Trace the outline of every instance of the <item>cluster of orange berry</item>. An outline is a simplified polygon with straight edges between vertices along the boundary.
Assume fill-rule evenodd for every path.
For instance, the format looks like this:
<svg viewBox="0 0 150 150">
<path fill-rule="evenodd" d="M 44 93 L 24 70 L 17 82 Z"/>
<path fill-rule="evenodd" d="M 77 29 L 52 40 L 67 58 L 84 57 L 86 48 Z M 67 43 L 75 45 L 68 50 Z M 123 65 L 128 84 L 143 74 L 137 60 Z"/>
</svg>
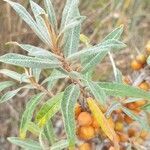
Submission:
<svg viewBox="0 0 150 150">
<path fill-rule="evenodd" d="M 149 55 L 150 53 L 150 41 L 148 41 L 146 45 L 146 52 L 147 54 L 146 55 L 142 54 L 137 55 L 135 59 L 133 59 L 131 63 L 131 67 L 132 69 L 137 71 L 138 70 L 142 69 L 146 64 L 147 55 Z"/>
<path fill-rule="evenodd" d="M 77 103 L 75 111 L 75 115 L 77 122 L 77 132 L 78 138 L 84 141 L 85 141 L 85 143 L 81 144 L 78 148 L 80 150 L 91 150 L 91 146 L 89 142 L 88 144 L 86 141 L 88 141 L 97 136 L 99 132 L 99 126 L 97 122 L 93 116 L 88 112 L 87 111 L 83 111 L 80 105 L 78 104 Z"/>
</svg>

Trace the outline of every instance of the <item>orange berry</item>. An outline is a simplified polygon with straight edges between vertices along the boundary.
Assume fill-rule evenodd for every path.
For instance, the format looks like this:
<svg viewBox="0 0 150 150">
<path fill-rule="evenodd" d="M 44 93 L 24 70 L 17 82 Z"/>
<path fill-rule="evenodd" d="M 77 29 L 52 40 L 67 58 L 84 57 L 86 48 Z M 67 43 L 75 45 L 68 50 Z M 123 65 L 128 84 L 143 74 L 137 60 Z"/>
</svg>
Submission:
<svg viewBox="0 0 150 150">
<path fill-rule="evenodd" d="M 108 148 L 110 149 L 108 150 L 114 150 L 116 149 L 112 146 Z"/>
<path fill-rule="evenodd" d="M 129 137 L 128 136 L 128 135 L 124 133 L 120 133 L 120 131 L 118 134 L 120 142 L 127 142 Z"/>
<path fill-rule="evenodd" d="M 99 128 L 99 125 L 96 119 L 94 117 L 93 119 L 92 126 L 95 128 Z"/>
<path fill-rule="evenodd" d="M 146 59 L 145 55 L 141 54 L 137 56 L 136 59 L 138 62 L 144 65 L 146 63 Z"/>
<path fill-rule="evenodd" d="M 119 121 L 118 120 L 115 124 L 115 130 L 118 131 L 122 131 L 124 126 L 123 127 L 123 123 Z"/>
<path fill-rule="evenodd" d="M 143 140 L 147 139 L 148 135 L 148 132 L 144 130 L 142 130 L 140 134 L 140 136 Z"/>
<path fill-rule="evenodd" d="M 146 82 L 142 82 L 139 86 L 139 88 L 147 91 L 148 89 L 149 91 L 149 87 L 150 88 L 148 83 Z"/>
<path fill-rule="evenodd" d="M 90 113 L 86 112 L 81 112 L 78 117 L 77 120 L 79 125 L 82 126 L 87 126 L 92 124 L 92 117 Z"/>
<path fill-rule="evenodd" d="M 100 128 L 94 128 L 95 133 L 96 135 L 100 134 L 101 131 Z"/>
<path fill-rule="evenodd" d="M 126 106 L 130 109 L 134 110 L 137 106 L 135 103 L 128 103 Z"/>
<path fill-rule="evenodd" d="M 81 112 L 82 110 L 81 105 L 80 105 L 77 103 L 75 107 L 75 117 L 77 118 Z"/>
<path fill-rule="evenodd" d="M 129 128 L 128 131 L 128 136 L 130 137 L 132 137 L 136 136 L 137 132 L 137 129 L 135 128 Z"/>
<path fill-rule="evenodd" d="M 143 106 L 147 103 L 146 102 L 145 100 L 139 100 L 141 101 L 137 101 L 135 102 L 138 108 L 139 107 Z"/>
<path fill-rule="evenodd" d="M 88 143 L 84 143 L 79 146 L 79 150 L 91 150 L 91 145 Z"/>
<path fill-rule="evenodd" d="M 135 114 L 139 114 L 141 111 L 141 109 L 139 108 L 134 108 L 136 109 L 132 110 Z"/>
<path fill-rule="evenodd" d="M 136 60 L 132 60 L 131 64 L 131 68 L 134 70 L 139 70 L 143 67 L 141 63 L 140 63 Z"/>
<path fill-rule="evenodd" d="M 133 121 L 133 119 L 126 115 L 125 114 L 124 120 L 127 124 L 131 124 Z"/>
<path fill-rule="evenodd" d="M 91 126 L 83 126 L 79 128 L 79 137 L 84 140 L 88 140 L 91 139 L 95 137 L 95 132 L 93 127 Z"/>
</svg>

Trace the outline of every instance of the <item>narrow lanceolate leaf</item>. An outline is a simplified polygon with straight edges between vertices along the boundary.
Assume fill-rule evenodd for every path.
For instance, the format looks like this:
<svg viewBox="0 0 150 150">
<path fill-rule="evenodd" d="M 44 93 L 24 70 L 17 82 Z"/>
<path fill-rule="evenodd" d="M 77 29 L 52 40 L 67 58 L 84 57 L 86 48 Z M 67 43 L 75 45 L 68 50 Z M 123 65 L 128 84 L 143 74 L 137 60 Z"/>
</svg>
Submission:
<svg viewBox="0 0 150 150">
<path fill-rule="evenodd" d="M 57 60 L 56 56 L 57 58 L 57 56 L 49 51 L 45 49 L 31 45 L 27 44 L 20 44 L 16 42 L 9 42 L 6 44 L 11 44 L 19 46 L 19 47 L 28 52 L 28 55 L 33 56 L 39 57 L 43 57 L 44 59 L 44 57 L 50 59 L 52 61 L 53 60 Z"/>
<path fill-rule="evenodd" d="M 12 99 L 16 94 L 17 96 L 17 94 L 21 89 L 26 88 L 31 88 L 31 87 L 27 85 L 28 86 L 24 86 L 19 88 L 15 90 L 9 91 L 0 97 L 0 103 L 2 103 Z"/>
<path fill-rule="evenodd" d="M 26 137 L 26 133 L 28 128 L 28 124 L 29 124 L 32 118 L 33 113 L 35 109 L 35 108 L 41 99 L 44 94 L 42 93 L 40 93 L 36 95 L 31 98 L 28 102 L 26 106 L 26 108 L 24 112 L 23 113 L 20 126 L 20 137 L 24 139 Z"/>
<path fill-rule="evenodd" d="M 107 96 L 106 95 L 103 89 L 95 83 L 91 81 L 92 82 L 88 81 L 86 82 L 87 86 L 91 92 L 93 94 L 95 98 L 101 105 L 102 106 L 106 105 Z"/>
<path fill-rule="evenodd" d="M 47 37 L 46 39 L 43 35 L 43 32 L 39 30 L 39 28 L 36 22 L 35 21 L 23 6 L 18 3 L 14 2 L 10 0 L 3 0 L 5 1 L 11 5 L 11 6 L 19 15 L 29 26 L 37 35 L 45 44 L 49 45 L 48 41 L 47 43 Z"/>
<path fill-rule="evenodd" d="M 65 44 L 63 50 L 66 57 L 78 51 L 80 37 L 80 33 L 82 20 L 81 20 L 78 25 L 71 28 L 67 31 L 64 33 L 64 42 Z M 75 7 L 76 9 L 74 15 L 71 20 L 74 20 L 76 18 L 81 17 L 77 6 Z"/>
<path fill-rule="evenodd" d="M 150 93 L 146 92 L 145 91 L 138 88 L 123 84 L 119 83 L 115 83 L 103 82 L 97 82 L 98 85 L 104 90 L 106 94 L 117 97 L 124 97 L 129 96 L 127 97 L 143 98 L 149 100 L 150 100 Z"/>
<path fill-rule="evenodd" d="M 120 37 L 123 31 L 123 25 L 120 26 L 112 31 L 112 32 L 107 35 L 103 40 L 104 41 L 111 39 L 117 39 L 117 41 Z"/>
<path fill-rule="evenodd" d="M 40 127 L 39 129 L 39 126 L 33 122 L 29 122 L 28 127 L 28 131 L 29 131 L 33 134 L 39 136 L 39 135 L 41 132 L 42 131 Z"/>
<path fill-rule="evenodd" d="M 39 58 L 31 57 L 18 54 L 8 53 L 10 54 L 6 54 L 0 57 L 0 62 L 2 62 L 8 64 L 19 66 L 23 67 L 36 68 L 44 68 L 42 69 L 49 68 L 58 68 L 60 64 L 58 61 L 50 61 L 49 59 Z"/>
<path fill-rule="evenodd" d="M 36 115 L 36 121 L 40 127 L 42 127 L 46 124 L 48 120 L 54 116 L 60 109 L 62 97 L 63 97 L 63 93 L 60 93 L 56 95 L 50 99 L 44 104 Z"/>
<path fill-rule="evenodd" d="M 55 80 L 62 79 L 67 77 L 69 76 L 59 71 L 55 70 L 56 71 L 53 71 L 51 75 L 44 80 L 41 84 L 45 84 L 46 82 L 50 82 L 50 84 L 52 84 L 51 81 L 53 82 Z"/>
<path fill-rule="evenodd" d="M 111 50 L 116 50 L 114 51 L 119 50 L 127 46 L 123 43 L 117 40 L 108 40 L 95 46 L 90 47 L 82 50 L 73 54 L 68 57 L 68 59 L 73 60 L 73 59 L 82 58 L 86 56 L 94 55 L 95 54 L 99 54 L 105 52 L 109 52 Z"/>
<path fill-rule="evenodd" d="M 89 71 L 94 68 L 97 64 L 98 63 L 100 63 L 107 54 L 109 52 L 105 51 L 107 52 L 104 52 L 101 54 L 102 53 L 98 54 L 94 54 L 92 57 L 92 55 L 85 58 L 84 56 L 83 59 L 82 63 L 83 67 L 82 72 L 85 73 Z M 121 26 L 119 27 L 114 30 L 109 34 L 106 36 L 102 42 L 103 43 L 104 41 L 114 39 L 119 40 L 120 37 L 123 31 L 123 26 Z"/>
<path fill-rule="evenodd" d="M 60 150 L 68 147 L 69 145 L 68 141 L 66 140 L 60 140 L 60 141 L 54 144 L 50 147 L 50 150 Z"/>
<path fill-rule="evenodd" d="M 103 131 L 114 144 L 115 148 L 115 150 L 119 150 L 119 147 L 117 135 L 112 127 L 106 118 L 103 113 L 97 105 L 93 99 L 89 98 L 88 101 L 87 99 L 88 105 L 93 115 L 97 121 L 99 125 Z"/>
<path fill-rule="evenodd" d="M 33 68 L 35 69 L 32 69 L 32 73 L 34 78 L 35 78 L 37 84 L 39 82 L 41 71 L 42 73 L 42 69 L 37 68 Z"/>
<path fill-rule="evenodd" d="M 104 58 L 107 54 L 109 52 L 103 52 L 99 54 L 94 54 L 92 57 L 92 55 L 84 59 L 82 63 L 83 67 L 81 71 L 83 73 L 89 72 L 90 70 L 94 68 L 97 64 L 98 63 L 100 63 Z"/>
<path fill-rule="evenodd" d="M 52 4 L 51 0 L 44 0 L 44 4 L 46 9 L 46 11 L 48 15 L 50 23 L 54 26 L 52 27 L 57 30 L 57 21 L 55 12 Z"/>
<path fill-rule="evenodd" d="M 12 81 L 2 81 L 4 82 L 0 82 L 0 92 L 7 88 L 8 88 L 14 85 L 15 83 Z"/>
<path fill-rule="evenodd" d="M 72 148 L 75 146 L 75 117 L 74 108 L 78 98 L 80 94 L 80 90 L 78 85 L 74 85 L 72 84 L 66 88 L 64 94 L 61 104 L 62 115 L 63 115 L 65 127 L 66 132 L 69 143 L 69 147 Z"/>
<path fill-rule="evenodd" d="M 71 19 L 74 17 L 78 3 L 79 3 L 79 0 L 67 0 L 65 7 L 63 11 L 63 13 L 61 23 L 61 30 L 64 26 L 68 25 L 67 24 L 70 20 Z"/>
<path fill-rule="evenodd" d="M 51 44 L 51 38 L 50 38 L 48 29 L 44 20 L 40 15 L 44 14 L 46 17 L 46 12 L 42 9 L 44 8 L 42 8 L 37 4 L 31 0 L 30 1 L 31 9 L 32 9 L 35 19 L 39 29 L 43 34 L 43 35 L 49 44 L 50 46 Z"/>
<path fill-rule="evenodd" d="M 51 120 L 49 120 L 46 124 L 44 128 L 44 134 L 51 145 L 55 143 L 56 139 L 56 138 L 53 125 Z"/>
<path fill-rule="evenodd" d="M 24 74 L 20 74 L 16 72 L 6 69 L 1 69 L 0 72 L 0 74 L 2 74 L 11 78 L 20 82 L 30 83 L 28 82 L 31 82 L 27 79 L 28 77 Z"/>
<path fill-rule="evenodd" d="M 139 123 L 142 127 L 143 129 L 150 130 L 149 124 L 148 123 L 145 118 L 140 117 L 138 116 L 133 112 L 125 107 L 122 107 L 122 110 L 123 112 L 134 120 L 138 122 L 139 122 Z"/>
<path fill-rule="evenodd" d="M 15 137 L 10 137 L 8 138 L 7 138 L 10 143 L 11 141 L 11 143 L 16 145 L 24 149 L 31 150 L 42 150 L 41 146 L 40 145 L 37 141 L 29 140 L 30 139 L 23 140 L 19 138 Z"/>
</svg>

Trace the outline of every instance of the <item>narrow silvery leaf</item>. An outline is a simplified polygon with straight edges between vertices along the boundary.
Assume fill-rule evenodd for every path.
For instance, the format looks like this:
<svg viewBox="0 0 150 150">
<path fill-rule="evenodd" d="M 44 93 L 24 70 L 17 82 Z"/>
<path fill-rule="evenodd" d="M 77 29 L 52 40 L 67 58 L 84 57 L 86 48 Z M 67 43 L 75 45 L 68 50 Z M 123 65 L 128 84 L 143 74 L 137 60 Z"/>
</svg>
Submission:
<svg viewBox="0 0 150 150">
<path fill-rule="evenodd" d="M 55 143 L 56 139 L 56 138 L 53 125 L 51 120 L 49 120 L 46 124 L 44 128 L 44 131 L 43 131 L 47 139 L 51 145 Z"/>
<path fill-rule="evenodd" d="M 64 26 L 68 25 L 67 24 L 70 20 L 71 19 L 72 19 L 75 14 L 77 5 L 78 5 L 79 1 L 80 0 L 67 0 L 65 7 L 63 11 L 63 13 L 61 23 L 61 30 Z"/>
<path fill-rule="evenodd" d="M 50 150 L 58 150 L 66 148 L 70 145 L 69 144 L 67 140 L 60 140 L 60 141 L 54 144 L 50 147 Z"/>
<path fill-rule="evenodd" d="M 102 40 L 105 41 L 109 39 L 119 39 L 123 31 L 123 25 L 119 26 L 119 27 L 115 29 Z"/>
<path fill-rule="evenodd" d="M 10 143 L 11 141 L 11 143 L 16 145 L 22 148 L 29 150 L 42 150 L 41 146 L 40 145 L 37 141 L 29 140 L 30 139 L 23 140 L 19 138 L 15 137 L 10 137 L 8 138 L 7 138 Z"/>
<path fill-rule="evenodd" d="M 59 62 L 57 61 L 58 62 L 51 61 L 48 59 L 31 57 L 18 54 L 10 53 L 8 54 L 6 54 L 2 56 L 0 56 L 0 62 L 2 62 L 8 64 L 14 65 L 22 67 L 37 68 L 58 68 L 59 66 Z"/>
<path fill-rule="evenodd" d="M 81 24 L 82 22 L 85 18 L 84 16 L 78 16 L 80 17 L 76 17 L 70 20 L 68 24 L 64 27 L 60 33 L 61 34 L 69 30 L 70 29 L 72 29 Z"/>
<path fill-rule="evenodd" d="M 150 93 L 147 92 L 138 88 L 123 84 L 119 83 L 102 82 L 101 82 L 97 82 L 98 85 L 104 90 L 106 94 L 117 97 L 126 97 L 126 96 L 138 98 L 143 98 L 149 100 L 150 100 Z"/>
<path fill-rule="evenodd" d="M 147 60 L 148 65 L 150 65 L 150 55 Z"/>
<path fill-rule="evenodd" d="M 63 50 L 66 57 L 78 51 L 80 37 L 81 23 L 77 26 L 74 26 L 76 27 L 70 29 L 64 33 L 64 42 L 65 44 Z M 77 6 L 74 14 L 76 15 L 71 19 L 74 19 L 76 17 L 81 17 L 79 13 L 78 7 Z"/>
<path fill-rule="evenodd" d="M 38 126 L 42 127 L 46 124 L 48 120 L 54 116 L 60 109 L 61 102 L 63 95 L 63 93 L 58 93 L 58 94 L 54 96 L 45 103 L 37 113 L 36 116 L 36 122 L 40 125 Z"/>
<path fill-rule="evenodd" d="M 74 59 L 81 58 L 87 56 L 93 55 L 95 54 L 99 54 L 105 52 L 109 52 L 109 51 L 114 49 L 116 50 L 114 51 L 119 50 L 125 47 L 126 45 L 123 43 L 119 41 L 115 40 L 110 40 L 106 41 L 102 43 L 95 46 L 90 47 L 82 50 L 73 54 L 68 57 L 68 59 L 72 60 Z"/>
<path fill-rule="evenodd" d="M 0 97 L 0 103 L 2 103 L 12 99 L 21 89 L 26 88 L 31 88 L 31 87 L 27 85 L 28 86 L 24 86 L 19 88 L 15 90 L 9 91 Z"/>
<path fill-rule="evenodd" d="M 100 86 L 95 83 L 91 81 L 92 82 L 88 81 L 86 82 L 87 86 L 91 92 L 94 96 L 97 101 L 102 105 L 106 105 L 106 103 L 107 97 L 105 92 Z"/>
<path fill-rule="evenodd" d="M 36 21 L 37 24 L 39 29 L 43 34 L 43 35 L 49 44 L 50 46 L 51 44 L 52 41 L 51 41 L 48 29 L 44 20 L 40 15 L 44 14 L 45 15 L 46 15 L 45 11 L 37 4 L 31 0 L 30 1 L 31 7 L 35 17 Z"/>
<path fill-rule="evenodd" d="M 134 120 L 140 123 L 143 128 L 143 129 L 150 130 L 148 123 L 145 119 L 140 117 L 127 108 L 126 107 L 122 107 L 122 110 L 123 112 Z"/>
<path fill-rule="evenodd" d="M 50 76 L 45 79 L 41 84 L 45 84 L 47 82 L 51 82 L 48 84 L 52 84 L 51 81 L 54 82 L 52 81 L 56 80 L 68 77 L 69 76 L 59 71 L 56 70 L 52 72 Z"/>
<path fill-rule="evenodd" d="M 52 4 L 51 0 L 44 0 L 44 4 L 49 18 L 50 23 L 53 25 L 53 28 L 57 29 L 57 21 L 55 12 Z"/>
<path fill-rule="evenodd" d="M 39 136 L 40 132 L 41 132 L 41 128 L 39 128 L 39 126 L 33 122 L 29 122 L 28 127 L 28 131 L 29 131 L 33 134 Z"/>
<path fill-rule="evenodd" d="M 150 112 L 150 103 L 147 104 L 142 107 L 142 110 L 144 110 L 148 112 Z"/>
<path fill-rule="evenodd" d="M 23 6 L 17 3 L 10 0 L 3 0 L 5 1 L 11 5 L 11 6 L 19 15 L 29 26 L 37 35 L 45 44 L 49 45 L 49 43 L 48 43 L 46 38 L 44 37 L 42 32 L 40 31 L 36 22 L 35 21 Z"/>
<path fill-rule="evenodd" d="M 83 73 L 89 72 L 92 68 L 93 70 L 93 66 L 94 67 L 98 64 L 96 63 L 100 63 L 107 54 L 109 52 L 102 52 L 104 53 L 97 54 L 93 56 L 90 56 L 84 59 L 84 62 L 81 63 L 84 64 L 84 65 L 81 71 Z"/>
<path fill-rule="evenodd" d="M 40 15 L 45 14 L 46 14 L 46 13 L 43 8 L 41 8 L 38 4 L 37 5 L 34 1 L 30 0 L 30 4 L 34 15 L 35 17 L 35 18 Z"/>
<path fill-rule="evenodd" d="M 57 60 L 56 56 L 57 58 L 57 56 L 49 51 L 45 49 L 31 45 L 27 44 L 20 44 L 16 42 L 10 42 L 7 44 L 13 44 L 18 46 L 29 53 L 27 54 L 31 56 L 42 57 L 49 58 L 51 60 Z"/>
<path fill-rule="evenodd" d="M 80 94 L 80 90 L 78 85 L 71 84 L 70 86 L 69 86 L 65 89 L 63 98 L 61 103 L 61 107 L 62 113 L 64 120 L 65 128 L 70 147 L 74 147 L 75 145 L 75 133 L 76 129 L 74 128 L 76 128 L 75 121 L 75 114 L 74 109 L 75 111 L 75 105 Z"/>
<path fill-rule="evenodd" d="M 28 124 L 29 124 L 32 118 L 33 113 L 35 109 L 35 108 L 43 96 L 44 94 L 42 93 L 40 93 L 36 95 L 31 98 L 26 105 L 26 108 L 22 115 L 20 127 L 20 136 L 21 138 L 25 138 L 26 137 L 26 133 L 28 128 Z"/>
<path fill-rule="evenodd" d="M 20 82 L 30 83 L 30 81 L 29 81 L 27 76 L 24 74 L 20 74 L 16 72 L 6 69 L 2 69 L 0 70 L 0 74 L 1 74 L 5 75 L 11 78 Z"/>
<path fill-rule="evenodd" d="M 2 81 L 4 82 L 0 82 L 0 92 L 7 88 L 8 88 L 14 85 L 15 83 L 12 81 Z"/>
</svg>

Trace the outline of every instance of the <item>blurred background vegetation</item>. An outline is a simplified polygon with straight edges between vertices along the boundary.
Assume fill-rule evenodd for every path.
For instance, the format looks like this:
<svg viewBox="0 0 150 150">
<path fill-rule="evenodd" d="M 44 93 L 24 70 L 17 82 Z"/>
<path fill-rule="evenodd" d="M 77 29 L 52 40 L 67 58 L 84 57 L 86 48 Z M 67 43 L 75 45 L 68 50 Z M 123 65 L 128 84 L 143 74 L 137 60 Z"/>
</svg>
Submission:
<svg viewBox="0 0 150 150">
<path fill-rule="evenodd" d="M 118 67 L 123 73 L 125 76 L 131 72 L 130 67 L 130 59 L 134 57 L 138 53 L 144 52 L 145 46 L 150 37 L 150 0 L 80 0 L 80 10 L 81 14 L 87 17 L 83 24 L 82 29 L 82 34 L 86 35 L 90 40 L 91 44 L 95 44 L 101 41 L 104 36 L 108 33 L 114 28 L 122 24 L 124 25 L 124 33 L 122 39 L 127 44 L 127 48 L 119 53 L 114 55 L 114 58 Z M 0 1 L 0 55 L 10 52 L 21 53 L 24 52 L 16 47 L 10 47 L 4 43 L 11 41 L 16 41 L 20 43 L 28 43 L 32 44 L 36 46 L 41 46 L 46 48 L 44 44 L 39 40 L 33 32 L 16 14 L 10 7 L 10 6 L 1 0 Z M 18 127 L 20 115 L 23 110 L 26 100 L 24 97 L 26 97 L 27 93 L 22 93 L 25 95 L 18 95 L 14 101 L 9 103 L 0 105 L 0 150 L 17 150 L 17 148 L 11 145 L 7 142 L 6 137 L 10 136 L 14 136 L 18 134 Z M 96 67 L 94 78 L 104 80 L 108 79 L 111 72 L 111 63 L 107 57 L 104 62 Z M 61 15 L 65 0 L 52 0 L 56 10 L 59 22 L 61 19 Z M 24 5 L 30 13 L 30 6 L 28 0 L 13 0 Z M 43 0 L 33 0 L 42 6 L 43 4 Z M 0 68 L 7 68 L 10 66 L 0 64 Z M 0 73 L 0 80 L 4 80 L 4 78 Z M 12 67 L 11 67 L 12 70 L 17 69 Z"/>
</svg>

